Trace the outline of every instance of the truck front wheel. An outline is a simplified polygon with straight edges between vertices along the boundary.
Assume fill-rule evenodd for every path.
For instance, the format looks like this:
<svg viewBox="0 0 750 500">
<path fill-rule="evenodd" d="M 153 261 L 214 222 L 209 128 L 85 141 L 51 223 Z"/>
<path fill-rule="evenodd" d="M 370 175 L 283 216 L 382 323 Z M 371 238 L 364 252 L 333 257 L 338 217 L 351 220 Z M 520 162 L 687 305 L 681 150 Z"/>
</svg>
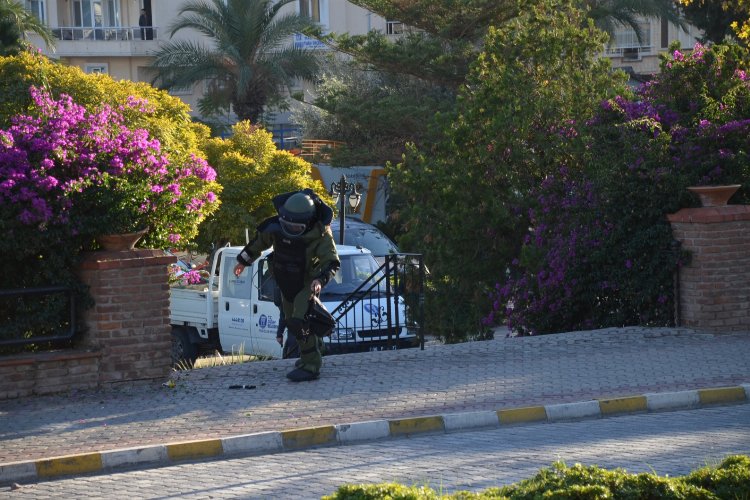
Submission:
<svg viewBox="0 0 750 500">
<path fill-rule="evenodd" d="M 190 341 L 190 337 L 186 331 L 182 328 L 177 327 L 173 327 L 172 332 L 171 357 L 174 368 L 192 368 L 198 356 L 197 350 L 197 346 Z"/>
</svg>

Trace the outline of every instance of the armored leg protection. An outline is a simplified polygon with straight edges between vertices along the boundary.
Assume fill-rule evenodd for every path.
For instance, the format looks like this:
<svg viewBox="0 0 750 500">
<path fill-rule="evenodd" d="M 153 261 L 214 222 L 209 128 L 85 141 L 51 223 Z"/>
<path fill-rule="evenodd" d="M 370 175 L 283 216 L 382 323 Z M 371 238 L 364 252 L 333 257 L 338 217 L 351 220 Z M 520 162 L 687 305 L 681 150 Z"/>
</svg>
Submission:
<svg viewBox="0 0 750 500">
<path fill-rule="evenodd" d="M 300 352 L 300 359 L 295 364 L 296 368 L 286 376 L 291 380 L 296 381 L 311 380 L 318 378 L 322 364 L 322 358 L 319 347 L 317 337 L 309 333 L 303 320 L 291 317 L 288 321 L 288 331 L 296 337 Z"/>
</svg>

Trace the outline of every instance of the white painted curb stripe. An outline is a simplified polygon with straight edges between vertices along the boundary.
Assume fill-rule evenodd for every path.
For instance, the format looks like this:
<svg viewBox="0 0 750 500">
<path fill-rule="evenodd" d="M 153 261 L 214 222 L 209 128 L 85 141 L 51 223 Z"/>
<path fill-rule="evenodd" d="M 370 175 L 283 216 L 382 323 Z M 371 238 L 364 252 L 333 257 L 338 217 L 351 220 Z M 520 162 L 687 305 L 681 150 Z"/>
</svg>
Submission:
<svg viewBox="0 0 750 500">
<path fill-rule="evenodd" d="M 271 431 L 260 433 L 221 438 L 223 454 L 256 453 L 278 452 L 283 450 L 283 443 L 281 433 L 276 431 Z"/>
<path fill-rule="evenodd" d="M 142 463 L 166 461 L 168 459 L 167 450 L 165 445 L 159 445 L 147 447 L 125 449 L 101 452 L 102 464 L 103 468 L 110 468 L 127 465 Z"/>
<path fill-rule="evenodd" d="M 2 484 L 25 479 L 37 479 L 37 471 L 35 462 L 20 462 L 18 463 L 11 463 L 3 465 L 0 465 L 0 484 Z"/>
<path fill-rule="evenodd" d="M 338 442 L 342 444 L 380 439 L 389 437 L 390 433 L 390 426 L 388 420 L 377 420 L 375 421 L 369 421 L 346 424 L 340 424 L 335 426 L 338 439 Z"/>
<path fill-rule="evenodd" d="M 559 421 L 597 417 L 601 415 L 600 405 L 598 401 L 587 401 L 583 402 L 547 405 L 545 407 L 549 422 L 554 422 Z"/>
<path fill-rule="evenodd" d="M 444 425 L 446 431 L 452 431 L 475 428 L 499 426 L 499 421 L 497 411 L 479 411 L 472 412 L 449 414 L 443 415 Z"/>
<path fill-rule="evenodd" d="M 682 408 L 684 409 L 695 408 L 700 405 L 700 399 L 698 391 L 692 390 L 686 391 L 660 393 L 651 393 L 646 395 L 648 410 L 653 411 Z"/>
</svg>

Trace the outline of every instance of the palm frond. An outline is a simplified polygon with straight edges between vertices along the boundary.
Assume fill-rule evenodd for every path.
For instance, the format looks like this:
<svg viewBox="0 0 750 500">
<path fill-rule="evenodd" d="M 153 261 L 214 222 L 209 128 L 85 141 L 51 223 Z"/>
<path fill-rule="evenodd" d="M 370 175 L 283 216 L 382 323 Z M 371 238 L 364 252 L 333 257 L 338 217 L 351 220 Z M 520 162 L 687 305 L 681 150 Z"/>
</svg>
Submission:
<svg viewBox="0 0 750 500">
<path fill-rule="evenodd" d="M 255 121 L 264 104 L 279 97 L 284 87 L 289 87 L 294 78 L 312 79 L 319 66 L 316 55 L 308 51 L 294 50 L 291 44 L 293 35 L 315 25 L 310 19 L 294 14 L 281 14 L 280 9 L 295 0 L 187 0 L 179 10 L 178 18 L 169 26 L 168 32 L 172 35 L 183 29 L 194 29 L 210 39 L 210 49 L 196 43 L 180 41 L 166 43 L 155 53 L 151 68 L 156 75 L 155 80 L 170 88 L 183 88 L 207 79 L 216 79 L 221 85 L 211 89 L 198 105 L 206 110 L 214 110 L 231 101 L 239 118 Z M 254 116 L 241 116 L 247 112 Z"/>
<path fill-rule="evenodd" d="M 25 39 L 27 33 L 33 33 L 39 36 L 50 50 L 54 51 L 56 39 L 50 29 L 22 5 L 14 0 L 0 0 L 0 19 L 7 20 L 17 28 L 23 39 Z"/>
</svg>

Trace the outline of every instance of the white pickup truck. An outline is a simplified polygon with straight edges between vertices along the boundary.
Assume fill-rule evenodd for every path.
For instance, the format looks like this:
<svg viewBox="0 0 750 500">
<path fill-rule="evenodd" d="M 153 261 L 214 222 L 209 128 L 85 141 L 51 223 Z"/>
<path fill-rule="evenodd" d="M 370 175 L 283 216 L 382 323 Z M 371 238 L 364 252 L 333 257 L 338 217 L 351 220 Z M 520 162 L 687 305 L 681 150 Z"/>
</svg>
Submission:
<svg viewBox="0 0 750 500">
<path fill-rule="evenodd" d="M 172 328 L 172 361 L 193 363 L 201 352 L 242 353 L 282 358 L 282 348 L 275 339 L 280 311 L 273 301 L 273 279 L 269 273 L 268 249 L 237 278 L 233 272 L 241 246 L 219 248 L 214 257 L 210 273 L 205 284 L 170 287 L 170 321 Z M 406 309 L 402 298 L 386 292 L 387 284 L 379 265 L 369 250 L 352 246 L 336 245 L 342 266 L 322 291 L 320 299 L 338 322 L 330 336 L 324 338 L 325 353 L 334 353 L 392 348 L 415 347 L 420 343 L 415 329 L 407 327 Z"/>
</svg>

